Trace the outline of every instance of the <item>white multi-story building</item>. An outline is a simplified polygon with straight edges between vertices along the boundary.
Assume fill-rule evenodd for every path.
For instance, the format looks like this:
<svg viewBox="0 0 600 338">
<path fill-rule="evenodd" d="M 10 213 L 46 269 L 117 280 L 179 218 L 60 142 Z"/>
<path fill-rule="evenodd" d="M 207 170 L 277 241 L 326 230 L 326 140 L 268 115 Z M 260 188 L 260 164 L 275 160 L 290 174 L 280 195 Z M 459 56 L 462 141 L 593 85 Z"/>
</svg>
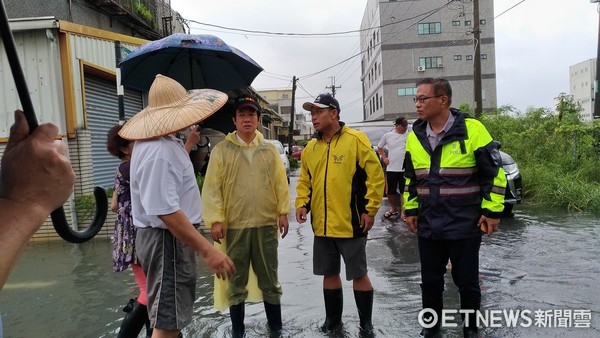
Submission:
<svg viewBox="0 0 600 338">
<path fill-rule="evenodd" d="M 497 106 L 496 84 L 493 0 L 479 0 L 479 23 L 473 22 L 473 1 L 425 0 L 402 0 L 396 1 L 368 0 L 361 26 L 362 71 L 364 120 L 390 120 L 401 114 L 411 118 L 417 117 L 413 99 L 416 90 L 415 83 L 425 77 L 443 77 L 450 81 L 453 89 L 452 106 L 457 107 L 465 103 L 475 108 L 473 73 L 474 48 L 473 30 L 479 25 L 480 34 L 483 110 L 491 110 Z"/>
<path fill-rule="evenodd" d="M 580 113 L 580 120 L 583 122 L 589 122 L 593 121 L 593 111 L 594 85 L 597 63 L 597 59 L 593 58 L 576 64 L 569 67 L 570 89 L 570 94 L 576 103 L 577 101 L 581 106 L 582 110 Z"/>
</svg>

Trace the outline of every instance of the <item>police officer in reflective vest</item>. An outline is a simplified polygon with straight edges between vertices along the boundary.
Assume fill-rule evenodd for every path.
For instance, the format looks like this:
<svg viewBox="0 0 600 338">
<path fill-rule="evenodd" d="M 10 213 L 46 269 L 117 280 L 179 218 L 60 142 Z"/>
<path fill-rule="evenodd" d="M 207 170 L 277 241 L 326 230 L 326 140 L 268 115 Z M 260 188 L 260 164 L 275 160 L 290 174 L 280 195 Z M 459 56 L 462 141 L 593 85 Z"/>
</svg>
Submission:
<svg viewBox="0 0 600 338">
<path fill-rule="evenodd" d="M 413 131 L 408 137 L 406 147 L 405 173 L 407 189 L 404 194 L 406 223 L 410 231 L 417 234 L 421 266 L 422 307 L 432 309 L 437 316 L 437 324 L 430 328 L 424 328 L 422 334 L 426 337 L 439 337 L 441 314 L 443 306 L 444 276 L 449 259 L 452 265 L 452 276 L 460 294 L 461 309 L 479 310 L 481 298 L 478 276 L 479 272 L 479 250 L 483 231 L 489 236 L 498 229 L 503 206 L 506 181 L 498 147 L 482 124 L 459 110 L 450 107 L 452 100 L 452 90 L 448 80 L 439 78 L 426 78 L 418 81 L 416 96 L 414 100 L 419 119 L 413 124 Z M 474 315 L 463 316 L 463 331 L 465 337 L 477 337 L 478 331 Z"/>
</svg>

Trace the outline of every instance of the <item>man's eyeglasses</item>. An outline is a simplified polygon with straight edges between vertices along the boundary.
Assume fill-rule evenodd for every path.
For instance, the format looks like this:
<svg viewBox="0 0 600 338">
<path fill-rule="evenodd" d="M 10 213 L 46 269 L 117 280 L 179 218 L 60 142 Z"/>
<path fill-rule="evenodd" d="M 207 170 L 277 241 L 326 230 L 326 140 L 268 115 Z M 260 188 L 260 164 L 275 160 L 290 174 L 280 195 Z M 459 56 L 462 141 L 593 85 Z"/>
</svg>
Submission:
<svg viewBox="0 0 600 338">
<path fill-rule="evenodd" d="M 413 97 L 413 101 L 416 103 L 418 102 L 422 104 L 423 103 L 427 100 L 433 98 L 435 98 L 440 97 L 445 95 L 435 95 L 437 96 L 432 96 L 428 97 L 424 96 L 420 97 Z"/>
</svg>

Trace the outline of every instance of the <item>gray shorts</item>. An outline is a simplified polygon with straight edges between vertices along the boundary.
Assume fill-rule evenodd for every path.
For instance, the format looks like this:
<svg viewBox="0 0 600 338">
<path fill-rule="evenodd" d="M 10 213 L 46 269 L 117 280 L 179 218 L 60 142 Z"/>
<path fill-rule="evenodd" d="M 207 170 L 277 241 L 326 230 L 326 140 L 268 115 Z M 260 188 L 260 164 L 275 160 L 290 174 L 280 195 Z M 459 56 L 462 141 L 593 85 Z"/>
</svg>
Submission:
<svg viewBox="0 0 600 338">
<path fill-rule="evenodd" d="M 349 281 L 367 275 L 366 246 L 367 237 L 351 238 L 339 238 L 321 237 L 315 236 L 313 247 L 313 273 L 316 275 L 330 276 L 339 274 L 341 265 L 340 256 L 344 259 L 346 270 L 346 279 Z"/>
<path fill-rule="evenodd" d="M 197 273 L 197 253 L 190 247 L 176 239 L 169 230 L 157 228 L 138 228 L 136 238 L 136 252 L 147 279 L 148 314 L 152 327 L 168 330 L 181 330 L 191 322 L 195 297 Z"/>
</svg>

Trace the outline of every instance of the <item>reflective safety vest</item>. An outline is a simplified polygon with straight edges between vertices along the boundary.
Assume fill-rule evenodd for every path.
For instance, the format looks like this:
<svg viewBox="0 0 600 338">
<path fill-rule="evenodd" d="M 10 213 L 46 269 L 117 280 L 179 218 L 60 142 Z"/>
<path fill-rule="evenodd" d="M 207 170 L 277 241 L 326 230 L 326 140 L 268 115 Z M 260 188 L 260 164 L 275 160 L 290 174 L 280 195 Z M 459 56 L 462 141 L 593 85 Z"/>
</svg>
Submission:
<svg viewBox="0 0 600 338">
<path fill-rule="evenodd" d="M 418 216 L 417 227 L 419 236 L 435 239 L 461 239 L 474 237 L 483 234 L 476 225 L 481 215 L 493 218 L 499 218 L 503 208 L 506 179 L 497 145 L 492 139 L 485 127 L 477 120 L 467 117 L 464 113 L 452 108 L 451 112 L 454 116 L 455 120 L 453 125 L 436 147 L 432 150 L 426 133 L 427 121 L 419 120 L 413 124 L 413 131 L 408 136 L 406 148 L 405 173 L 407 189 L 404 194 L 406 216 Z"/>
</svg>

